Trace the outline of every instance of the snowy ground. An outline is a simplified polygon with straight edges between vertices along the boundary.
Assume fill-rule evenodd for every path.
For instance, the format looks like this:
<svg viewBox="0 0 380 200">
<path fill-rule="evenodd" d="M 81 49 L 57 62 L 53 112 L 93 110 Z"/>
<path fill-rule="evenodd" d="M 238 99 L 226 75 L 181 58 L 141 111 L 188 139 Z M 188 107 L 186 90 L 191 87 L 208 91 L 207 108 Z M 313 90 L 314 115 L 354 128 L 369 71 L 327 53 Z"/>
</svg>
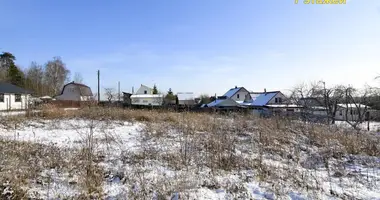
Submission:
<svg viewBox="0 0 380 200">
<path fill-rule="evenodd" d="M 369 122 L 370 131 L 380 132 L 380 122 L 372 121 Z M 343 121 L 336 121 L 335 123 L 340 126 L 347 127 L 347 128 L 351 128 L 351 127 L 347 122 Z M 368 126 L 368 122 L 364 122 L 359 125 L 360 129 L 365 130 L 367 130 Z"/>
<path fill-rule="evenodd" d="M 19 110 L 17 111 L 2 111 L 0 112 L 0 116 L 10 116 L 25 115 L 26 113 L 26 111 L 24 110 Z M 36 113 L 41 112 L 38 110 L 34 110 L 31 112 Z"/>
<path fill-rule="evenodd" d="M 116 121 L 58 120 L 28 121 L 16 128 L 4 127 L 0 129 L 0 136 L 3 140 L 12 141 L 23 141 L 57 147 L 61 149 L 80 149 L 91 137 L 95 143 L 96 155 L 101 158 L 97 163 L 104 171 L 102 189 L 105 199 L 125 199 L 134 197 L 140 199 L 195 199 L 290 199 L 294 200 L 311 199 L 380 199 L 380 158 L 365 156 L 346 155 L 339 159 L 331 159 L 327 164 L 331 166 L 326 170 L 316 147 L 304 147 L 307 156 L 301 156 L 301 162 L 292 162 L 288 159 L 283 159 L 270 153 L 264 154 L 262 158 L 265 165 L 266 174 L 255 168 L 244 167 L 229 170 L 215 169 L 200 164 L 210 155 L 199 153 L 191 156 L 197 158 L 190 161 L 186 167 L 178 167 L 183 160 L 175 155 L 181 154 L 183 148 L 192 148 L 187 146 L 183 139 L 184 135 L 172 130 L 168 127 L 160 137 L 153 135 L 146 134 L 147 128 L 144 124 Z M 50 177 L 52 181 L 47 184 L 32 180 L 29 186 L 28 194 L 44 199 L 62 199 L 66 197 L 73 197 L 82 193 L 79 184 L 81 176 L 77 174 L 73 175 L 63 169 L 52 168 L 44 170 L 39 174 L 39 178 Z M 250 143 L 246 141 L 250 133 L 245 133 L 236 138 L 242 143 L 236 149 L 235 154 L 242 158 L 257 156 L 255 151 L 249 149 Z"/>
</svg>

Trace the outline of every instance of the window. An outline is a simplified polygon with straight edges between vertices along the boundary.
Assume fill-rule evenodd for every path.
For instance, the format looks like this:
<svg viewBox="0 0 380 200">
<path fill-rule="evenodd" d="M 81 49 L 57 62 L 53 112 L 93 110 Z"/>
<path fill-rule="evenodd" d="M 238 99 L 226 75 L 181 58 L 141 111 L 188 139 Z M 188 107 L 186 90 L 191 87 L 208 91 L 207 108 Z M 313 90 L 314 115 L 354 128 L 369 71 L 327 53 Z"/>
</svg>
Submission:
<svg viewBox="0 0 380 200">
<path fill-rule="evenodd" d="M 21 94 L 15 94 L 15 102 L 21 102 Z"/>
<path fill-rule="evenodd" d="M 240 95 L 238 93 L 237 96 L 238 100 L 240 97 Z"/>
<path fill-rule="evenodd" d="M 340 116 L 344 115 L 343 114 L 342 110 L 340 110 L 339 113 Z"/>
<path fill-rule="evenodd" d="M 0 102 L 4 102 L 4 94 L 0 94 Z"/>
<path fill-rule="evenodd" d="M 278 103 L 282 103 L 282 98 L 278 98 Z"/>
<path fill-rule="evenodd" d="M 278 103 L 278 98 L 275 98 L 275 103 Z"/>
<path fill-rule="evenodd" d="M 147 90 L 144 90 L 144 94 L 147 94 Z"/>
</svg>

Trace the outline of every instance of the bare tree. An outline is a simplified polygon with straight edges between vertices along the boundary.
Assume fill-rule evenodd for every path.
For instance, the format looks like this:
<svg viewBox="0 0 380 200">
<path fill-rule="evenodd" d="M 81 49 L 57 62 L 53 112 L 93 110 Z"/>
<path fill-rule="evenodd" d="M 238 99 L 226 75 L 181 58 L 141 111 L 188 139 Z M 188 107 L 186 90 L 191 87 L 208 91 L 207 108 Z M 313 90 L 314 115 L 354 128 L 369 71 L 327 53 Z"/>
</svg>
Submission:
<svg viewBox="0 0 380 200">
<path fill-rule="evenodd" d="M 37 62 L 32 62 L 29 68 L 25 70 L 26 86 L 29 90 L 30 89 L 39 95 L 44 95 L 45 93 L 46 88 L 44 84 L 43 83 L 44 73 L 43 66 L 36 63 Z"/>
<path fill-rule="evenodd" d="M 110 102 L 115 99 L 117 95 L 116 96 L 115 89 L 113 88 L 104 88 L 104 93 L 108 101 Z"/>
<path fill-rule="evenodd" d="M 323 106 L 317 91 L 316 88 L 317 83 L 311 83 L 309 84 L 303 83 L 294 87 L 289 98 L 288 102 L 302 106 L 301 112 L 301 116 L 304 121 L 309 121 L 315 118 L 319 117 L 319 113 L 325 113 L 325 109 L 322 109 L 322 112 L 320 107 Z"/>
<path fill-rule="evenodd" d="M 49 94 L 52 95 L 56 95 L 62 88 L 64 84 L 69 78 L 70 72 L 66 67 L 66 66 L 63 62 L 60 57 L 54 57 L 53 60 L 48 61 L 45 66 L 45 70 L 44 81 L 49 87 Z"/>
<path fill-rule="evenodd" d="M 328 88 L 324 81 L 319 81 L 314 83 L 306 84 L 301 84 L 295 87 L 293 90 L 290 98 L 292 102 L 298 104 L 302 104 L 303 108 L 302 111 L 302 115 L 306 120 L 309 117 L 316 117 L 317 113 L 320 115 L 325 115 L 325 119 L 328 124 L 334 124 L 336 119 L 336 114 L 338 110 L 338 103 L 343 102 L 345 86 L 340 85 Z"/>
<path fill-rule="evenodd" d="M 321 81 L 319 83 L 324 85 L 322 86 L 317 86 L 316 91 L 318 91 L 318 93 L 322 94 L 324 106 L 325 106 L 328 118 L 328 123 L 334 124 L 336 119 L 336 114 L 338 110 L 338 104 L 343 101 L 344 96 L 344 92 L 346 87 L 341 85 L 338 85 L 331 88 L 327 88 L 325 82 Z"/>
<path fill-rule="evenodd" d="M 370 97 L 373 93 L 373 89 L 372 89 L 368 87 L 363 90 L 358 90 L 352 87 L 347 87 L 344 92 L 344 102 L 343 106 L 345 110 L 345 121 L 356 130 L 360 130 L 359 125 L 363 123 L 364 121 L 369 120 L 369 109 L 368 105 Z"/>
<path fill-rule="evenodd" d="M 78 72 L 77 71 L 74 75 L 73 80 L 74 82 L 79 83 L 83 83 L 83 79 L 82 75 Z"/>
</svg>

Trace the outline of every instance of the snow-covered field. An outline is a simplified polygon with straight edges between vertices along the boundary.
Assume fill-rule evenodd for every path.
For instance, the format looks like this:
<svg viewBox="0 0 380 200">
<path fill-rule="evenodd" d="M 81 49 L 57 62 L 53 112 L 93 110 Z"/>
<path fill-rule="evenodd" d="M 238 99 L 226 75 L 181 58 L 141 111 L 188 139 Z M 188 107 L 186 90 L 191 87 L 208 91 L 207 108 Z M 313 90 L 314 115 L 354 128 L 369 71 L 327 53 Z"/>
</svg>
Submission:
<svg viewBox="0 0 380 200">
<path fill-rule="evenodd" d="M 369 130 L 371 131 L 380 132 L 380 122 L 374 121 L 370 121 L 369 124 Z M 350 128 L 352 128 L 347 122 L 343 121 L 336 121 L 335 123 L 339 126 Z M 359 123 L 359 128 L 362 130 L 367 130 L 368 126 L 368 122 L 364 122 L 360 124 Z"/>
<path fill-rule="evenodd" d="M 91 120 L 37 120 L 25 122 L 16 126 L 3 126 L 0 130 L 1 141 L 13 141 L 44 145 L 43 148 L 57 148 L 64 165 L 47 168 L 42 170 L 22 188 L 27 189 L 28 195 L 43 199 L 62 199 L 70 197 L 77 197 L 84 192 L 83 181 L 87 179 L 85 174 L 80 172 L 86 165 L 74 156 L 70 159 L 63 155 L 75 155 L 85 149 L 91 149 L 94 157 L 91 157 L 92 162 L 101 172 L 101 188 L 93 189 L 102 193 L 99 199 L 263 199 L 290 199 L 294 200 L 311 199 L 380 199 L 380 157 L 345 154 L 339 157 L 334 154 L 338 149 L 332 150 L 333 154 L 327 162 L 323 156 L 326 151 L 317 145 L 307 145 L 302 143 L 286 144 L 290 148 L 282 152 L 277 152 L 282 146 L 273 141 L 275 148 L 267 148 L 258 143 L 257 135 L 250 132 L 231 132 L 229 136 L 218 132 L 212 134 L 191 132 L 189 127 L 176 128 L 163 124 L 147 124 L 118 121 L 92 121 Z M 228 148 L 233 149 L 228 156 L 219 152 Z M 0 169 L 4 168 L 5 161 L 0 161 Z M 301 152 L 285 152 L 296 151 L 292 146 L 296 146 Z M 297 138 L 305 142 L 308 138 Z M 230 163 L 241 163 L 240 167 Z M 11 191 L 10 187 L 6 191 Z"/>
</svg>

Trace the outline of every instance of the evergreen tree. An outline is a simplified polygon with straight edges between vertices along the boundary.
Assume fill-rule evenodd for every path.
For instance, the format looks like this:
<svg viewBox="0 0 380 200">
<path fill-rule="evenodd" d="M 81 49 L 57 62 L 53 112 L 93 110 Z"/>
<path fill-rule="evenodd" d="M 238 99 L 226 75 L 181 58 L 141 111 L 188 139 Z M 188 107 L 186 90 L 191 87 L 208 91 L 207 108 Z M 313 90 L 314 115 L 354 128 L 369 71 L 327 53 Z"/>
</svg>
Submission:
<svg viewBox="0 0 380 200">
<path fill-rule="evenodd" d="M 24 75 L 23 73 L 15 64 L 11 63 L 8 69 L 8 76 L 10 83 L 11 83 L 20 87 L 24 87 Z"/>
<path fill-rule="evenodd" d="M 170 87 L 168 91 L 168 92 L 165 98 L 168 100 L 176 100 L 176 97 L 173 93 Z"/>
<path fill-rule="evenodd" d="M 4 52 L 0 54 L 0 66 L 3 67 L 7 68 L 7 69 L 13 64 L 16 59 L 16 58 L 12 53 L 8 52 Z"/>
<path fill-rule="evenodd" d="M 212 97 L 209 96 L 205 94 L 203 94 L 199 97 L 200 99 L 200 103 L 203 104 L 207 104 L 211 102 L 212 101 Z"/>
<path fill-rule="evenodd" d="M 154 85 L 152 93 L 154 94 L 158 94 L 158 90 L 156 86 L 157 85 Z"/>
</svg>

